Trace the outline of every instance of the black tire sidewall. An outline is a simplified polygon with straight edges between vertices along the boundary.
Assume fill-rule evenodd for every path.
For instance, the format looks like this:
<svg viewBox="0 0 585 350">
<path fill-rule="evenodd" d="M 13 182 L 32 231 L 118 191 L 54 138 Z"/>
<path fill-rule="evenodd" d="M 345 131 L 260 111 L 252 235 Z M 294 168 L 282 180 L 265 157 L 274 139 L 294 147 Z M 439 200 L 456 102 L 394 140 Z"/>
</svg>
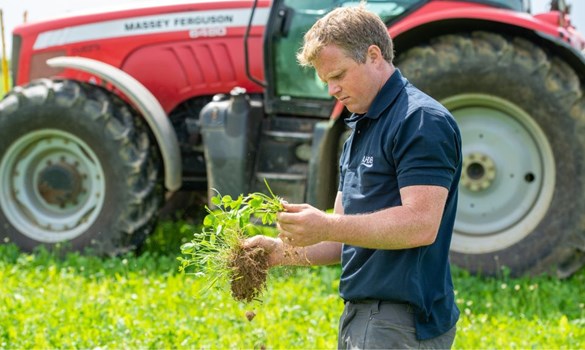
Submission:
<svg viewBox="0 0 585 350">
<path fill-rule="evenodd" d="M 451 261 L 475 273 L 498 274 L 503 266 L 511 267 L 513 275 L 529 273 L 534 274 L 554 271 L 556 265 L 562 263 L 564 243 L 571 234 L 580 230 L 579 224 L 582 219 L 583 204 L 574 195 L 583 191 L 583 182 L 580 175 L 584 164 L 578 156 L 583 152 L 582 136 L 577 135 L 576 130 L 580 129 L 577 120 L 569 117 L 571 108 L 560 96 L 570 93 L 570 89 L 557 91 L 547 89 L 546 79 L 550 79 L 550 73 L 535 71 L 514 61 L 504 64 L 493 56 L 468 55 L 462 53 L 442 54 L 440 49 L 425 57 L 414 54 L 405 55 L 398 64 L 407 78 L 415 85 L 439 101 L 455 95 L 470 93 L 493 95 L 511 102 L 528 113 L 543 131 L 551 146 L 555 162 L 556 179 L 553 198 L 548 211 L 533 232 L 520 241 L 509 247 L 492 253 L 478 254 L 451 253 Z"/>
<path fill-rule="evenodd" d="M 127 160 L 123 159 L 121 149 L 128 146 L 123 139 L 115 139 L 107 130 L 109 121 L 95 114 L 95 110 L 87 107 L 91 100 L 87 100 L 87 96 L 82 96 L 80 100 L 70 106 L 62 105 L 55 103 L 55 99 L 49 98 L 41 105 L 31 104 L 25 104 L 0 120 L 0 127 L 5 135 L 0 141 L 0 154 L 4 154 L 13 142 L 29 133 L 39 130 L 53 129 L 74 135 L 85 142 L 90 149 L 94 152 L 105 175 L 105 197 L 99 213 L 89 229 L 69 241 L 56 243 L 68 250 L 81 250 L 90 249 L 100 253 L 109 253 L 118 251 L 128 243 L 124 231 L 121 227 L 123 219 L 122 214 L 126 212 L 128 207 L 133 199 L 127 185 L 127 179 L 133 176 Z M 10 225 L 4 213 L 0 209 L 0 222 L 6 223 L 3 232 L 6 241 L 13 242 L 23 249 L 29 251 L 42 244 L 49 246 L 56 245 L 40 242 L 25 235 Z M 92 89 L 101 89 L 96 86 Z M 65 84 L 76 84 L 69 82 Z M 86 94 L 81 90 L 82 95 Z"/>
</svg>

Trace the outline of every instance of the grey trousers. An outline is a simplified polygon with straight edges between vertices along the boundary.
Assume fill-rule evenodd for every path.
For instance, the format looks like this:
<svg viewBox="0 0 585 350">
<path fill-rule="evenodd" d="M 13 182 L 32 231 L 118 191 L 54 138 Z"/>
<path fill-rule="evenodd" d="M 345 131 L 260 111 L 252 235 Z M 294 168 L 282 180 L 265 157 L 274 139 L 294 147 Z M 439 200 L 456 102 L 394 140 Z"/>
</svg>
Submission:
<svg viewBox="0 0 585 350">
<path fill-rule="evenodd" d="M 414 320 L 414 311 L 410 305 L 374 301 L 362 303 L 353 303 L 347 302 L 340 320 L 339 326 L 338 349 L 450 349 L 453 344 L 456 332 L 456 326 L 442 335 L 432 339 L 421 341 L 416 339 Z"/>
</svg>

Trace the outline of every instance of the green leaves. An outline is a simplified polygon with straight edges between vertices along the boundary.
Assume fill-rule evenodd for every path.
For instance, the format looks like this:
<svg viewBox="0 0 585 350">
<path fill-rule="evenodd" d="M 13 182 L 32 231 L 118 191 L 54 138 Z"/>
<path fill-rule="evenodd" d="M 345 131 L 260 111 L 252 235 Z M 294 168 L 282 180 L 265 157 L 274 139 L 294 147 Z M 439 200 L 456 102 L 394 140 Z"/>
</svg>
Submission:
<svg viewBox="0 0 585 350">
<path fill-rule="evenodd" d="M 184 272 L 188 269 L 192 269 L 197 276 L 212 279 L 211 285 L 217 282 L 218 276 L 222 278 L 228 275 L 229 271 L 228 261 L 231 251 L 240 244 L 242 240 L 262 232 L 258 228 L 258 224 L 267 225 L 273 225 L 276 221 L 276 214 L 283 209 L 281 198 L 275 195 L 265 181 L 268 190 L 270 195 L 256 191 L 247 195 L 240 194 L 236 199 L 229 195 L 221 195 L 218 190 L 210 201 L 213 208 L 205 207 L 208 214 L 204 217 L 202 231 L 194 234 L 193 239 L 180 247 L 183 257 L 176 258 L 180 261 L 179 271 Z"/>
</svg>

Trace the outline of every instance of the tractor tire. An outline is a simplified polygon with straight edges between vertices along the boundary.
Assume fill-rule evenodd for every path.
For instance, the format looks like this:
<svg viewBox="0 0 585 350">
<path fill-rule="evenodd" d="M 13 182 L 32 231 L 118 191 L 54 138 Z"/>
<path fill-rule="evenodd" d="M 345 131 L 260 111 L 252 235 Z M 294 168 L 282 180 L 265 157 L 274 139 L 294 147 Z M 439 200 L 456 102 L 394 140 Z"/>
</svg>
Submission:
<svg viewBox="0 0 585 350">
<path fill-rule="evenodd" d="M 0 140 L 0 238 L 5 242 L 13 242 L 25 251 L 31 251 L 41 245 L 58 250 L 87 252 L 98 255 L 118 255 L 138 247 L 154 228 L 163 193 L 160 155 L 144 122 L 139 115 L 116 95 L 98 86 L 67 80 L 60 81 L 38 80 L 25 87 L 17 87 L 0 101 L 0 129 L 2 133 Z"/>
<path fill-rule="evenodd" d="M 562 278 L 570 276 L 583 265 L 585 245 L 585 175 L 585 102 L 584 89 L 575 72 L 569 65 L 526 39 L 479 31 L 465 34 L 440 36 L 423 45 L 412 48 L 397 58 L 397 66 L 412 83 L 445 105 L 455 117 L 461 129 L 463 148 L 463 169 L 459 187 L 459 201 L 451 248 L 451 262 L 476 274 L 497 275 L 506 267 L 512 276 L 554 274 Z"/>
</svg>

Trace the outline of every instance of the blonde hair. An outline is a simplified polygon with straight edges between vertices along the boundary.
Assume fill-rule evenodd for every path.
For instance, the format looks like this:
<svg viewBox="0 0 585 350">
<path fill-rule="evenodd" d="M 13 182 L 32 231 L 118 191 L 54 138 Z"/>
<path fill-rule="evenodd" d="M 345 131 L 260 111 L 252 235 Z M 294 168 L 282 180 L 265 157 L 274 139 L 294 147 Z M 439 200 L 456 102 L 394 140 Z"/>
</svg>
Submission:
<svg viewBox="0 0 585 350">
<path fill-rule="evenodd" d="M 378 15 L 366 9 L 364 1 L 358 7 L 343 7 L 337 8 L 318 20 L 304 36 L 304 43 L 297 55 L 297 60 L 301 66 L 313 66 L 316 59 L 320 52 L 325 46 L 333 44 L 344 50 L 348 56 L 359 63 L 365 63 L 368 49 L 371 44 L 379 47 L 385 60 L 391 64 L 394 57 L 392 40 L 384 23 Z"/>
</svg>

